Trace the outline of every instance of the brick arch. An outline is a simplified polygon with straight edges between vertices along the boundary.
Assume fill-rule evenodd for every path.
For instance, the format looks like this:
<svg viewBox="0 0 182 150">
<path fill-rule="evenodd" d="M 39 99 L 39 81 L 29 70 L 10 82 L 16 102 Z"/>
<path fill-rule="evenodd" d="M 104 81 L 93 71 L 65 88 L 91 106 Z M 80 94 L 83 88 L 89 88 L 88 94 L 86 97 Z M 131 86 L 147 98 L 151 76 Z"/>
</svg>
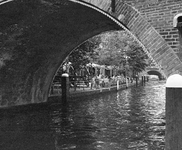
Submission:
<svg viewBox="0 0 182 150">
<path fill-rule="evenodd" d="M 155 63 L 166 78 L 172 74 L 177 73 L 181 74 L 182 70 L 182 63 L 179 58 L 173 50 L 165 40 L 158 32 L 140 13 L 140 12 L 133 7 L 125 3 L 120 0 L 115 0 L 114 9 L 114 13 L 111 7 L 113 4 L 111 0 L 83 0 L 82 2 L 73 0 L 70 0 L 79 3 L 83 5 L 87 5 L 89 7 L 93 7 L 93 9 L 97 9 L 94 7 L 98 7 L 98 11 L 104 11 L 106 16 L 110 17 L 114 17 L 116 19 L 110 18 L 123 28 L 140 43 L 144 50 L 148 55 Z M 127 28 L 122 27 L 123 23 Z"/>
<path fill-rule="evenodd" d="M 149 55 L 164 68 L 165 66 L 164 72 L 167 76 L 176 71 L 181 65 L 181 63 L 165 42 L 160 36 L 135 9 L 121 2 L 116 1 L 115 13 L 112 13 L 113 9 L 110 9 L 111 1 L 109 0 L 95 0 L 96 4 L 98 3 L 99 8 L 91 4 L 92 0 L 88 3 L 82 1 L 70 0 L 43 0 L 7 0 L 8 3 L 1 5 L 0 14 L 1 14 L 0 21 L 0 47 L 0 106 L 4 107 L 25 104 L 46 102 L 48 98 L 48 92 L 53 76 L 57 69 L 69 53 L 77 46 L 88 38 L 106 31 L 126 29 L 134 38 L 139 41 Z M 155 47 L 157 43 L 158 47 L 154 50 L 152 50 L 148 47 L 153 44 Z M 142 23 L 146 24 L 140 29 L 139 24 Z M 166 61 L 163 57 L 169 58 Z M 148 38 L 152 36 L 152 40 Z M 158 44 L 156 41 L 161 41 Z M 161 58 L 160 55 L 164 55 Z"/>
<path fill-rule="evenodd" d="M 48 99 L 50 86 L 54 75 L 57 69 L 72 50 L 87 39 L 106 31 L 115 30 L 121 30 L 121 27 L 119 26 L 109 18 L 101 13 L 90 8 L 79 4 L 74 3 L 68 0 L 63 0 L 59 1 L 49 0 L 41 1 L 43 0 L 10 0 L 5 3 L 0 3 L 0 63 L 0 107 L 6 107 L 25 104 L 46 102 Z"/>
<path fill-rule="evenodd" d="M 157 75 L 160 80 L 162 80 L 162 78 L 163 78 L 161 73 L 159 71 L 151 70 L 146 72 L 148 73 L 146 74 L 151 75 Z"/>
</svg>

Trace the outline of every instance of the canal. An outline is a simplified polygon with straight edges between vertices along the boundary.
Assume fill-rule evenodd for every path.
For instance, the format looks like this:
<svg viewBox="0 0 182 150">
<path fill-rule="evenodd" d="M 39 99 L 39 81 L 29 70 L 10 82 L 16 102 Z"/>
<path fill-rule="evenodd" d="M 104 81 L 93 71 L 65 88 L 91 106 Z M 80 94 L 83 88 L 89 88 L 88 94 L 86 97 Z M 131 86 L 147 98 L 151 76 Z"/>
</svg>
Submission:
<svg viewBox="0 0 182 150">
<path fill-rule="evenodd" d="M 32 107 L 26 110 L 20 111 L 7 111 L 4 113 L 0 114 L 0 149 L 3 150 L 164 150 L 165 118 L 165 82 L 151 81 L 143 87 L 133 87 L 122 91 L 96 96 L 92 96 L 79 99 L 72 102 L 68 103 L 66 107 L 57 104 L 46 106 Z"/>
</svg>

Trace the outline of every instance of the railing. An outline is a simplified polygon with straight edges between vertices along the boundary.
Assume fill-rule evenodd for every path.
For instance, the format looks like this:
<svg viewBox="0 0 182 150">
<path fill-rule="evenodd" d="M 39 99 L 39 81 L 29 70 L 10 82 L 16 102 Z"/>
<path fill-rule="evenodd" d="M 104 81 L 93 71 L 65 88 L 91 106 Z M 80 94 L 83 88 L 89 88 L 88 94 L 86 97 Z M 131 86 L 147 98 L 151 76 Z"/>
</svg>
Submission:
<svg viewBox="0 0 182 150">
<path fill-rule="evenodd" d="M 90 79 L 88 77 L 82 76 L 70 76 L 69 80 L 70 82 L 70 90 L 72 90 L 76 91 L 77 89 L 81 90 L 80 89 L 84 90 L 85 88 L 89 87 L 89 85 Z"/>
<path fill-rule="evenodd" d="M 86 90 L 84 89 L 89 87 L 89 81 L 91 81 L 87 78 L 82 76 L 70 76 L 69 79 L 69 90 L 71 91 L 84 90 Z M 57 78 L 53 84 L 52 84 L 51 88 L 50 95 L 60 95 L 62 94 L 61 81 L 61 76 L 57 76 Z"/>
<path fill-rule="evenodd" d="M 83 76 L 70 76 L 69 79 L 69 92 L 82 92 L 86 90 L 95 90 L 104 88 L 108 88 L 113 87 L 118 85 L 116 84 L 122 85 L 126 84 L 126 79 L 124 78 L 119 77 L 111 78 L 91 78 Z M 57 81 L 52 84 L 50 95 L 61 95 L 62 93 L 61 82 L 62 81 L 58 79 Z M 133 82 L 133 79 L 128 79 L 128 82 L 131 83 Z"/>
</svg>

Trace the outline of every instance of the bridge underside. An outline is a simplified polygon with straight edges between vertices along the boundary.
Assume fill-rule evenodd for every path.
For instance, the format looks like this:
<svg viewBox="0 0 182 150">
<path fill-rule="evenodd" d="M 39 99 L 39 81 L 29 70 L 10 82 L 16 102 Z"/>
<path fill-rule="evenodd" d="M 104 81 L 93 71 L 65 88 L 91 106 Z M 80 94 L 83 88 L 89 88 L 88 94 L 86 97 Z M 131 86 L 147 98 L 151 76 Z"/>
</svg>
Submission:
<svg viewBox="0 0 182 150">
<path fill-rule="evenodd" d="M 147 73 L 150 75 L 154 75 L 158 76 L 159 80 L 162 80 L 164 78 L 160 72 L 156 71 L 148 71 Z"/>
<path fill-rule="evenodd" d="M 89 38 L 102 32 L 112 30 L 121 30 L 121 28 L 110 19 L 94 10 L 65 0 L 58 1 L 48 0 L 17 0 L 0 5 L 0 79 L 0 107 L 42 102 L 47 101 L 50 86 L 54 75 L 58 68 L 69 53 L 77 46 Z"/>
</svg>

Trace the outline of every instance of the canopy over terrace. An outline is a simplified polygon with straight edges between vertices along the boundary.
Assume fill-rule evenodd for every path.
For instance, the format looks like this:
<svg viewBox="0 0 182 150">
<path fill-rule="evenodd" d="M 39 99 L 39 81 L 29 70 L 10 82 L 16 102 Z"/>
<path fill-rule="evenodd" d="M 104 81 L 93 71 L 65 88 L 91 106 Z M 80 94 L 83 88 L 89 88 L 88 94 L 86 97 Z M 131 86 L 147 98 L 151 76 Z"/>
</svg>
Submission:
<svg viewBox="0 0 182 150">
<path fill-rule="evenodd" d="M 107 71 L 111 72 L 109 74 L 109 76 L 112 76 L 112 70 L 115 69 L 115 66 L 113 66 L 101 65 L 94 63 L 90 63 L 85 66 L 89 67 L 92 67 L 96 69 L 95 71 L 97 72 L 97 68 L 98 69 L 100 70 L 100 74 L 105 75 L 106 75 L 105 72 Z M 96 74 L 97 76 L 97 73 L 95 73 Z"/>
</svg>

